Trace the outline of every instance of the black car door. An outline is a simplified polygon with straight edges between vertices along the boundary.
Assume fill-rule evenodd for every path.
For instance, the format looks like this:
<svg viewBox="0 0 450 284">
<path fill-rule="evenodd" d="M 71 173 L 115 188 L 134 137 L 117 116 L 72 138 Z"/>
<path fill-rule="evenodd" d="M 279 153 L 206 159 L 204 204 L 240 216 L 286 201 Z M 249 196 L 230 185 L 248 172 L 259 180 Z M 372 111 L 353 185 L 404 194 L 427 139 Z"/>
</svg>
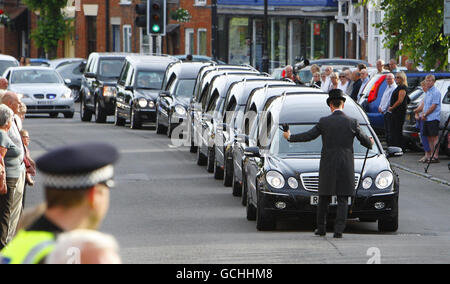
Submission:
<svg viewBox="0 0 450 284">
<path fill-rule="evenodd" d="M 125 110 L 124 106 L 125 102 L 125 87 L 127 75 L 130 65 L 129 63 L 126 63 L 123 68 L 117 84 L 116 103 L 117 110 L 120 116 L 125 116 Z"/>
</svg>

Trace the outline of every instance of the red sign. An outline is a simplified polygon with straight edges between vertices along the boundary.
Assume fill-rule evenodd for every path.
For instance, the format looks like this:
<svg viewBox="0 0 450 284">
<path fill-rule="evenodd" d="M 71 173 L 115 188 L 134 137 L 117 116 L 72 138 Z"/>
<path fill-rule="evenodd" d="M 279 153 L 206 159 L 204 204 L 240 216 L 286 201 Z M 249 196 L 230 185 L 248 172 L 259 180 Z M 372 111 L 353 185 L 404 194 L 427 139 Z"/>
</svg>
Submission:
<svg viewBox="0 0 450 284">
<path fill-rule="evenodd" d="M 314 24 L 314 35 L 317 36 L 321 34 L 321 28 L 320 24 Z"/>
</svg>

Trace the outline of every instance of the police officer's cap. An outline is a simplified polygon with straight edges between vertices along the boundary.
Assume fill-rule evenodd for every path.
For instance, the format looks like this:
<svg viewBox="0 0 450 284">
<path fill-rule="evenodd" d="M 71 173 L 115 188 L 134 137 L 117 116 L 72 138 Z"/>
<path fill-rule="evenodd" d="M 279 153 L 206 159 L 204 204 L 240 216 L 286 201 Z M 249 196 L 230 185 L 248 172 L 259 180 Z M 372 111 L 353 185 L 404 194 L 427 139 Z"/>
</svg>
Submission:
<svg viewBox="0 0 450 284">
<path fill-rule="evenodd" d="M 327 105 L 330 105 L 331 101 L 336 100 L 341 100 L 345 102 L 346 100 L 345 95 L 343 91 L 339 89 L 334 89 L 329 92 L 329 98 L 327 100 Z"/>
<path fill-rule="evenodd" d="M 55 189 L 69 190 L 74 189 L 86 189 L 101 183 L 107 183 L 112 185 L 111 181 L 114 175 L 114 171 L 113 164 L 119 159 L 119 154 L 116 148 L 110 145 L 102 143 L 86 143 L 64 147 L 51 151 L 37 160 L 37 167 L 44 175 L 44 183 L 45 187 Z"/>
</svg>

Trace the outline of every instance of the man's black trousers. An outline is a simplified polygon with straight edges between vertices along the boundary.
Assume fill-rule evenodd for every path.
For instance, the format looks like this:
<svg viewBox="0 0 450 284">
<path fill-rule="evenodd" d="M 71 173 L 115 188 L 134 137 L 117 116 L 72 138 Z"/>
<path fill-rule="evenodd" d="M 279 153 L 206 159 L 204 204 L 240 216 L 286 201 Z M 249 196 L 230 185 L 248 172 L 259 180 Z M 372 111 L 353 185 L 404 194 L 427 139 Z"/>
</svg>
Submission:
<svg viewBox="0 0 450 284">
<path fill-rule="evenodd" d="M 349 196 L 338 196 L 337 213 L 335 223 L 335 230 L 334 228 L 335 233 L 343 233 L 345 229 L 348 216 L 348 202 Z M 326 223 L 329 207 L 332 200 L 332 196 L 319 196 L 319 202 L 317 214 L 317 228 L 320 230 L 326 231 Z"/>
</svg>

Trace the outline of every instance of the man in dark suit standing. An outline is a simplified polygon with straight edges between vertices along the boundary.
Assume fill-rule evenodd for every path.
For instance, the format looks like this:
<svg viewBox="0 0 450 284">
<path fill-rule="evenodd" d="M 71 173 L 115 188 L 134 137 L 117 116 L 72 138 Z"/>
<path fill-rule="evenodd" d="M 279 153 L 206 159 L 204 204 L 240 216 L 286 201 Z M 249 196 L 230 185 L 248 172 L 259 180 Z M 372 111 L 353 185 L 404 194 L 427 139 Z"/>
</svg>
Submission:
<svg viewBox="0 0 450 284">
<path fill-rule="evenodd" d="M 358 94 L 360 89 L 362 85 L 361 73 L 359 70 L 355 70 L 353 73 L 353 83 L 354 81 L 352 92 L 353 93 L 349 94 L 354 101 L 357 101 L 358 99 Z"/>
<path fill-rule="evenodd" d="M 346 98 L 341 90 L 338 89 L 330 91 L 327 103 L 331 110 L 332 115 L 320 119 L 319 123 L 310 131 L 292 136 L 287 126 L 285 129 L 284 138 L 291 142 L 306 142 L 314 140 L 320 136 L 322 136 L 323 145 L 320 164 L 319 185 L 319 202 L 317 216 L 317 229 L 314 234 L 321 236 L 326 236 L 326 220 L 328 213 L 328 208 L 333 196 L 338 196 L 338 202 L 337 215 L 335 225 L 335 238 L 341 238 L 346 226 L 348 214 L 348 203 L 349 197 L 355 196 L 355 183 L 354 152 L 353 145 L 355 136 L 364 147 L 371 149 L 374 142 L 373 138 L 365 135 L 361 129 L 357 120 L 346 116 L 343 111 Z"/>
</svg>

